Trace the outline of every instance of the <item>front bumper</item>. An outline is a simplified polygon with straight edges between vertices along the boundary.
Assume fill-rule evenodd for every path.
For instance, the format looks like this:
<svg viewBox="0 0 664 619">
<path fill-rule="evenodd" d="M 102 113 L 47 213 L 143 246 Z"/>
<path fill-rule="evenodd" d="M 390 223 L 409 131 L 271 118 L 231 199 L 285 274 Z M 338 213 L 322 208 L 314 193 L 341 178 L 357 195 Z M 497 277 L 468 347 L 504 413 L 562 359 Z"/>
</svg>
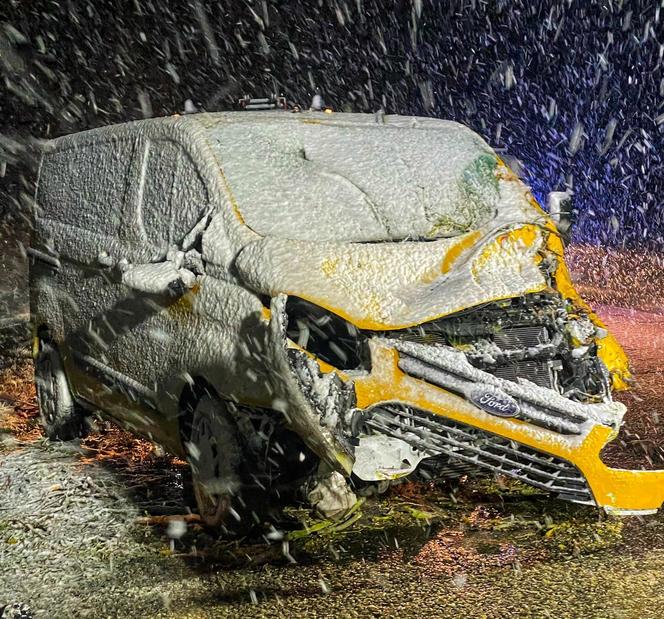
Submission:
<svg viewBox="0 0 664 619">
<path fill-rule="evenodd" d="M 551 390 L 526 381 L 514 382 L 498 377 L 471 366 L 462 353 L 449 348 L 375 337 L 371 339 L 371 373 L 343 372 L 315 358 L 289 341 L 285 332 L 285 294 L 272 300 L 271 322 L 277 346 L 275 368 L 281 380 L 277 393 L 291 426 L 328 467 L 349 476 L 361 464 L 365 471 L 373 459 L 362 452 L 367 431 L 374 436 L 396 439 L 396 443 L 375 443 L 371 449 L 382 454 L 382 472 L 387 458 L 394 458 L 393 473 L 382 478 L 396 478 L 410 473 L 422 459 L 442 455 L 477 468 L 503 473 L 572 501 L 596 505 L 618 515 L 655 513 L 664 501 L 664 471 L 615 470 L 602 463 L 599 452 L 617 435 L 625 409 L 621 403 L 583 404 L 569 400 Z M 505 402 L 515 402 L 518 409 L 503 417 L 483 409 L 474 394 L 477 387 Z"/>
<path fill-rule="evenodd" d="M 616 435 L 624 410 L 622 404 L 587 405 L 571 402 L 552 392 L 529 383 L 524 385 L 497 378 L 470 366 L 461 353 L 403 342 L 395 344 L 376 339 L 372 343 L 372 373 L 354 380 L 358 409 L 377 412 L 386 403 L 397 403 L 426 416 L 427 432 L 419 432 L 416 443 L 425 450 L 429 442 L 432 455 L 444 452 L 463 460 L 473 459 L 474 463 L 489 470 L 495 470 L 556 493 L 562 498 L 598 505 L 610 512 L 626 514 L 642 514 L 656 512 L 664 501 L 664 471 L 647 471 L 612 469 L 600 460 L 601 449 Z M 474 384 L 484 384 L 505 392 L 519 403 L 518 416 L 506 418 L 484 411 L 464 396 Z M 388 423 L 380 412 L 373 428 L 382 423 L 387 433 L 409 439 L 413 445 L 412 427 L 403 428 L 400 434 L 394 430 L 400 424 Z M 463 433 L 467 435 L 463 441 L 443 441 L 442 436 L 459 438 Z"/>
</svg>

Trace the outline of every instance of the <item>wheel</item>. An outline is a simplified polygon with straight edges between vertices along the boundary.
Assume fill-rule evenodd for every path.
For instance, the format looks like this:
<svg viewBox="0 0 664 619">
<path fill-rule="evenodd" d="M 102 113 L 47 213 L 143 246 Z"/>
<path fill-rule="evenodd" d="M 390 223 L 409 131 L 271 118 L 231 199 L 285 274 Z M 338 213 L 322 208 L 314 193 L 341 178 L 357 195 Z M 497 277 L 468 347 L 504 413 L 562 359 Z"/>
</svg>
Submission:
<svg viewBox="0 0 664 619">
<path fill-rule="evenodd" d="M 264 529 L 266 524 L 280 520 L 283 506 L 294 501 L 318 465 L 318 458 L 305 446 L 297 435 L 284 427 L 282 415 L 270 410 L 243 406 L 219 398 L 208 384 L 201 382 L 185 397 L 180 424 L 181 437 L 192 472 L 192 489 L 199 513 L 204 523 L 211 527 L 220 527 L 228 534 L 251 534 Z"/>
<path fill-rule="evenodd" d="M 231 529 L 245 528 L 248 523 L 242 523 L 239 498 L 242 487 L 243 452 L 236 425 L 224 400 L 205 392 L 198 400 L 193 411 L 184 424 L 184 444 L 192 471 L 193 489 L 200 516 L 205 524 L 215 528 L 224 525 Z"/>
<path fill-rule="evenodd" d="M 85 418 L 84 413 L 75 402 L 70 390 L 59 353 L 54 344 L 47 340 L 40 338 L 38 352 L 35 362 L 35 382 L 41 422 L 49 439 L 65 441 L 84 436 L 85 432 Z"/>
</svg>

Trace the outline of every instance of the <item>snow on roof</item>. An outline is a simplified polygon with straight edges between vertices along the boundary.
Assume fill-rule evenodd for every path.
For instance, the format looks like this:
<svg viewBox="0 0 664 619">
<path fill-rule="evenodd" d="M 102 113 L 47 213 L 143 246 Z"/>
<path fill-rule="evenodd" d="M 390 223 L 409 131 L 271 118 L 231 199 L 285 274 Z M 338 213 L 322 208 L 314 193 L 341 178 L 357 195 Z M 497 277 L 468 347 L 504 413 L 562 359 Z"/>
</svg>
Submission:
<svg viewBox="0 0 664 619">
<path fill-rule="evenodd" d="M 452 236 L 477 228 L 493 216 L 499 196 L 498 182 L 494 173 L 497 160 L 493 151 L 478 135 L 459 123 L 434 119 L 384 115 L 269 112 L 233 112 L 196 115 L 195 120 L 203 125 L 246 224 L 260 235 L 311 241 L 373 241 Z"/>
</svg>

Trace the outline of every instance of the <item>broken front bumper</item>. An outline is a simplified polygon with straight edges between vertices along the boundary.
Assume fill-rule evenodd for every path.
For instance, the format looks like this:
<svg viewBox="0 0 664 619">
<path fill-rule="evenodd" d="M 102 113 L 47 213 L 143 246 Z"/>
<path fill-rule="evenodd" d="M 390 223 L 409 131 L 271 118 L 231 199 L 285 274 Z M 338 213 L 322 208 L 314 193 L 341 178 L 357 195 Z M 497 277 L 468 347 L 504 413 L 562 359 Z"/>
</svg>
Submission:
<svg viewBox="0 0 664 619">
<path fill-rule="evenodd" d="M 600 506 L 615 514 L 643 514 L 656 512 L 664 501 L 664 471 L 613 470 L 600 460 L 601 449 L 617 435 L 625 409 L 621 403 L 581 404 L 527 381 L 515 382 L 495 376 L 470 365 L 464 354 L 452 348 L 375 337 L 371 339 L 371 373 L 342 372 L 318 360 L 289 341 L 285 334 L 284 313 L 285 296 L 272 300 L 271 324 L 278 343 L 276 368 L 282 382 L 279 391 L 291 426 L 329 467 L 349 476 L 352 471 L 365 479 L 391 479 L 409 474 L 423 459 L 442 455 L 462 464 L 508 475 L 568 500 Z"/>
<path fill-rule="evenodd" d="M 618 403 L 584 405 L 570 401 L 547 389 L 528 383 L 521 384 L 501 379 L 473 367 L 466 361 L 464 355 L 446 347 L 437 348 L 410 343 L 374 340 L 372 344 L 372 373 L 354 381 L 358 408 L 364 411 L 369 427 L 402 440 L 432 455 L 445 454 L 480 467 L 509 475 L 532 485 L 555 493 L 565 499 L 598 505 L 613 513 L 654 513 L 664 503 L 664 471 L 643 471 L 614 469 L 607 466 L 600 459 L 600 451 L 617 433 L 624 411 L 623 405 Z M 517 408 L 506 418 L 482 409 L 481 394 L 492 394 L 500 404 L 515 402 Z"/>
<path fill-rule="evenodd" d="M 362 450 L 381 451 L 380 470 L 375 479 L 395 478 L 410 473 L 424 457 L 446 456 L 456 462 L 507 475 L 571 501 L 599 506 L 611 513 L 624 515 L 655 513 L 664 502 L 664 471 L 641 471 L 610 468 L 600 460 L 600 451 L 617 433 L 625 409 L 621 404 L 585 405 L 572 402 L 532 383 L 520 384 L 497 378 L 470 366 L 461 354 L 449 349 L 441 351 L 433 359 L 431 347 L 375 339 L 372 343 L 372 373 L 354 378 L 341 375 L 332 380 L 330 368 L 323 368 L 315 377 L 312 366 L 305 371 L 310 380 L 302 392 L 308 400 L 322 402 L 331 383 L 355 386 L 355 407 L 346 411 L 346 419 L 352 435 L 349 442 L 357 442 L 354 455 L 340 432 L 324 427 L 324 434 L 332 439 L 325 446 L 319 441 L 315 449 L 324 460 L 342 462 L 344 472 L 348 474 L 350 457 L 366 472 L 374 459 Z M 511 417 L 505 417 L 483 410 L 478 390 L 503 402 L 516 402 L 517 408 Z M 305 378 L 300 368 L 297 382 L 303 387 Z M 383 465 L 393 458 L 392 473 Z M 334 406 L 335 414 L 342 415 L 341 408 Z M 343 420 L 334 420 L 340 428 Z"/>
</svg>

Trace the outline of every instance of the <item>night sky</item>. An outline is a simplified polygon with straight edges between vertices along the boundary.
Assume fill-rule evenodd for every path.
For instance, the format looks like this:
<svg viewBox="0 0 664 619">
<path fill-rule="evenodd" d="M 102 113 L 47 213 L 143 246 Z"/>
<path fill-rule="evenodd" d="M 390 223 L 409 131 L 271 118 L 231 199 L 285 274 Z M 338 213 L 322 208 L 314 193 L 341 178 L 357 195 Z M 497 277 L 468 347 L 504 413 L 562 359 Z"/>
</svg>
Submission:
<svg viewBox="0 0 664 619">
<path fill-rule="evenodd" d="M 664 10 L 655 2 L 528 2 L 474 1 L 458 2 L 350 0 L 286 1 L 67 0 L 39 1 L 3 0 L 0 9 L 0 159 L 7 162 L 0 201 L 1 217 L 19 213 L 18 196 L 31 188 L 34 176 L 33 143 L 37 139 L 113 123 L 182 111 L 187 98 L 206 111 L 229 109 L 237 98 L 246 93 L 258 96 L 275 90 L 306 106 L 317 89 L 334 109 L 425 115 L 458 120 L 478 131 L 527 179 L 541 200 L 549 190 L 572 187 L 579 213 L 574 235 L 577 241 L 664 249 L 663 169 L 664 95 Z"/>
</svg>

